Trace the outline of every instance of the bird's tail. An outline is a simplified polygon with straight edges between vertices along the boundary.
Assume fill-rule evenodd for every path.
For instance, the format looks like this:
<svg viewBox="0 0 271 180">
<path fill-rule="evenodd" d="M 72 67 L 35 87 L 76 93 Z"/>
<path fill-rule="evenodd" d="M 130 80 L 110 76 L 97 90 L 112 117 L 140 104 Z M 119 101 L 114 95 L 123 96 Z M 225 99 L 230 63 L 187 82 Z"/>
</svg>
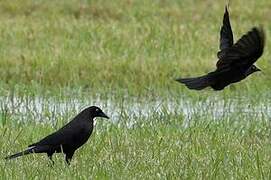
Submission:
<svg viewBox="0 0 271 180">
<path fill-rule="evenodd" d="M 208 73 L 207 75 L 199 77 L 193 78 L 182 78 L 174 79 L 177 81 L 186 85 L 189 89 L 200 90 L 201 90 L 209 86 L 211 86 L 212 82 L 212 79 L 210 75 Z"/>
<path fill-rule="evenodd" d="M 7 160 L 13 159 L 18 157 L 32 153 L 34 153 L 34 148 L 36 147 L 30 147 L 24 151 L 20 152 L 17 153 L 6 157 L 4 158 Z"/>
</svg>

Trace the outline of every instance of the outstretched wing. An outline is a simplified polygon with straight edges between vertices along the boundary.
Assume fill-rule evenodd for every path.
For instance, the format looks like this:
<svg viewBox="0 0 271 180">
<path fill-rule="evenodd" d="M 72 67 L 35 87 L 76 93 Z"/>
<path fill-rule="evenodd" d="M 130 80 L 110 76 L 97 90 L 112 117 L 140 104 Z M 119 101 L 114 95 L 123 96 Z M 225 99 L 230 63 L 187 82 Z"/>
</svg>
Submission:
<svg viewBox="0 0 271 180">
<path fill-rule="evenodd" d="M 255 27 L 253 29 L 246 34 L 241 37 L 233 46 L 226 49 L 220 52 L 218 56 L 219 59 L 216 65 L 218 69 L 220 69 L 234 66 L 238 66 L 243 68 L 247 68 L 257 61 L 257 60 L 262 54 L 264 49 L 265 39 L 264 31 L 263 31 L 262 27 L 259 28 Z"/>
<path fill-rule="evenodd" d="M 220 31 L 220 49 L 221 51 L 232 46 L 233 44 L 233 35 L 230 22 L 229 18 L 229 14 L 227 8 L 227 6 L 225 6 L 225 10 L 223 20 L 223 24 Z"/>
</svg>

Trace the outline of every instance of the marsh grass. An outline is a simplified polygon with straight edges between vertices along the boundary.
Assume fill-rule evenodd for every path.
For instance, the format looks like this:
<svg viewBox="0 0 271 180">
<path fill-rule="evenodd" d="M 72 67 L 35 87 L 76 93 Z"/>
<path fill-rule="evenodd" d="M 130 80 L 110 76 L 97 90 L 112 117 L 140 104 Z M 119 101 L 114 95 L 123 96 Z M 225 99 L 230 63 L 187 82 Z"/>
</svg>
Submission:
<svg viewBox="0 0 271 180">
<path fill-rule="evenodd" d="M 246 178 L 253 179 L 270 178 L 270 155 L 271 151 L 270 140 L 270 122 L 263 119 L 258 119 L 236 114 L 220 121 L 208 120 L 212 117 L 204 116 L 192 120 L 187 127 L 182 126 L 183 119 L 182 116 L 171 114 L 156 114 L 144 119 L 138 118 L 135 126 L 129 127 L 122 123 L 116 124 L 104 121 L 98 121 L 94 132 L 89 142 L 77 152 L 71 167 L 67 167 L 64 162 L 62 154 L 54 157 L 56 163 L 52 168 L 46 156 L 31 155 L 8 162 L 1 160 L 1 168 L 0 173 L 3 178 L 21 179 L 22 177 L 27 178 L 66 178 L 70 179 L 79 178 L 117 179 L 122 178 L 134 179 L 142 178 L 146 179 L 167 178 L 173 179 L 184 178 L 202 178 L 206 179 L 213 178 Z M 22 125 L 6 126 L 1 127 L 2 136 L 1 141 L 1 156 L 3 157 L 7 154 L 25 148 L 26 145 L 55 130 L 56 129 L 46 124 L 38 124 L 29 122 Z M 236 115 L 239 120 L 234 120 Z"/>
<path fill-rule="evenodd" d="M 270 179 L 271 160 L 270 125 L 270 63 L 269 40 L 271 25 L 271 4 L 269 0 L 249 1 L 231 1 L 230 12 L 233 30 L 237 39 L 253 26 L 263 24 L 267 38 L 265 52 L 257 64 L 263 71 L 227 88 L 221 92 L 215 92 L 208 90 L 200 92 L 190 91 L 172 80 L 177 77 L 201 75 L 214 69 L 218 47 L 219 33 L 225 2 L 208 0 L 204 1 L 196 0 L 173 1 L 169 0 L 153 1 L 149 0 L 83 1 L 76 0 L 68 1 L 61 0 L 53 2 L 47 1 L 18 0 L 14 1 L 2 0 L 0 4 L 0 136 L 0 179 Z M 64 162 L 63 155 L 54 155 L 55 165 L 51 165 L 45 155 L 29 155 L 9 162 L 3 159 L 6 155 L 22 150 L 27 146 L 61 127 L 83 108 L 93 104 L 98 105 L 113 118 L 109 121 L 97 120 L 95 129 L 88 143 L 77 151 L 70 168 Z"/>
<path fill-rule="evenodd" d="M 70 167 L 65 164 L 63 155 L 54 155 L 55 165 L 51 165 L 45 155 L 30 155 L 11 161 L 0 160 L 0 177 L 7 179 L 28 179 L 43 178 L 56 179 L 60 178 L 69 179 L 87 179 L 91 178 L 100 179 L 151 179 L 164 178 L 177 179 L 181 178 L 190 179 L 196 179 L 200 178 L 207 179 L 243 178 L 256 179 L 270 177 L 270 155 L 271 151 L 269 109 L 270 102 L 264 100 L 260 103 L 252 105 L 255 101 L 260 101 L 260 99 L 227 99 L 223 100 L 219 95 L 216 99 L 204 98 L 196 100 L 190 97 L 185 97 L 175 102 L 164 100 L 160 108 L 153 105 L 152 100 L 135 100 L 133 103 L 131 98 L 125 99 L 113 99 L 113 108 L 102 99 L 98 100 L 104 107 L 104 111 L 111 115 L 112 119 L 108 121 L 97 119 L 95 129 L 88 143 L 77 151 Z M 5 116 L 6 121 L 0 125 L 1 132 L 0 145 L 0 156 L 2 157 L 23 149 L 29 144 L 36 141 L 59 128 L 69 121 L 78 111 L 78 107 L 83 107 L 85 103 L 91 101 L 87 99 L 81 99 L 75 100 L 66 98 L 67 103 L 62 98 L 57 98 L 52 101 L 49 97 L 40 99 L 40 102 L 35 104 L 36 100 L 33 96 L 16 98 L 18 102 L 11 105 L 6 102 L 16 101 L 11 97 L 2 104 L 7 104 Z M 132 103 L 144 108 L 150 108 L 149 114 L 135 112 L 139 110 Z M 14 110 L 15 105 L 20 110 L 26 101 L 29 105 L 29 111 Z M 39 113 L 40 104 L 42 104 L 42 113 Z M 186 111 L 181 109 L 186 107 Z M 175 103 L 170 105 L 166 103 Z"/>
<path fill-rule="evenodd" d="M 157 89 L 161 92 L 172 88 L 175 92 L 182 91 L 184 87 L 174 83 L 173 79 L 180 76 L 186 76 L 201 75 L 214 69 L 215 65 L 219 39 L 219 31 L 224 8 L 224 2 L 200 1 L 125 1 L 68 1 L 60 1 L 56 2 L 27 0 L 14 2 L 1 1 L 1 21 L 0 28 L 1 32 L 0 45 L 0 71 L 1 81 L 12 87 L 15 84 L 27 84 L 34 88 L 36 84 L 45 88 L 58 88 L 69 87 L 76 88 L 81 87 L 95 92 L 103 90 L 110 91 L 114 89 L 129 91 L 129 94 L 139 94 L 144 93 L 148 94 L 150 89 Z M 253 2 L 233 2 L 230 9 L 232 24 L 236 39 L 246 32 L 253 26 L 263 24 L 268 39 L 270 32 L 270 3 L 265 0 L 259 0 L 257 5 Z M 270 64 L 268 48 L 258 63 L 263 70 L 265 74 L 254 75 L 251 80 L 236 86 L 246 86 L 255 88 L 256 84 L 266 89 L 270 86 L 269 82 Z M 269 47 L 269 41 L 265 44 Z"/>
</svg>

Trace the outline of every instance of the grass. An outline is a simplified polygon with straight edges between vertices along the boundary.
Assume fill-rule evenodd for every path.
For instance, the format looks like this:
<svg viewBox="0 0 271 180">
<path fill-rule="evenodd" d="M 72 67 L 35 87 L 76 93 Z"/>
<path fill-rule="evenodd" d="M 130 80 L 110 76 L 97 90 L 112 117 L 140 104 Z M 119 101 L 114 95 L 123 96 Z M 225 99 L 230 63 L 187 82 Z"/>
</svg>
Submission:
<svg viewBox="0 0 271 180">
<path fill-rule="evenodd" d="M 0 4 L 0 132 L 0 179 L 222 179 L 271 179 L 270 108 L 270 44 L 269 37 L 271 32 L 270 15 L 271 4 L 268 0 L 250 1 L 243 0 L 230 2 L 230 13 L 235 41 L 253 26 L 262 24 L 267 36 L 265 52 L 257 64 L 264 72 L 254 74 L 246 80 L 231 86 L 220 92 L 208 90 L 199 92 L 191 91 L 172 80 L 177 77 L 200 75 L 213 70 L 215 66 L 218 48 L 219 34 L 224 9 L 225 1 L 175 0 L 165 0 L 153 1 L 149 0 L 83 1 L 77 0 L 67 1 L 61 0 L 56 2 L 46 1 L 18 0 L 12 1 L 2 0 Z M 99 106 L 112 117 L 110 121 L 97 120 L 95 130 L 87 144 L 77 151 L 70 167 L 66 166 L 62 155 L 53 156 L 56 163 L 52 168 L 46 156 L 31 155 L 7 162 L 3 158 L 7 155 L 18 151 L 61 127 L 83 108 L 93 104 Z"/>
<path fill-rule="evenodd" d="M 261 119 L 257 116 L 247 116 L 246 114 L 234 113 L 218 121 L 213 121 L 211 116 L 207 115 L 192 119 L 186 127 L 184 125 L 184 118 L 178 114 L 155 113 L 147 118 L 138 117 L 135 124 L 131 127 L 127 127 L 124 123 L 114 123 L 98 120 L 96 128 L 90 140 L 84 147 L 77 151 L 70 168 L 66 166 L 62 155 L 58 155 L 54 157 L 56 164 L 51 167 L 46 156 L 31 155 L 10 162 L 0 161 L 1 166 L 0 171 L 1 176 L 6 179 L 37 178 L 61 178 L 76 179 L 80 178 L 85 179 L 93 178 L 98 179 L 137 179 L 141 178 L 148 179 L 177 179 L 181 178 L 190 179 L 223 179 L 228 178 L 269 179 L 271 174 L 270 169 L 271 165 L 270 160 L 271 147 L 270 142 L 270 121 L 265 117 Z M 28 122 L 21 125 L 16 124 L 3 126 L 1 128 L 1 156 L 25 148 L 26 145 L 55 130 L 59 127 L 48 126 L 48 124 L 36 124 Z M 120 122 L 126 121 L 126 116 L 120 117 Z M 61 123 L 57 126 L 61 127 Z"/>
<path fill-rule="evenodd" d="M 71 179 L 120 179 L 158 179 L 180 179 L 226 179 L 230 178 L 237 179 L 270 179 L 270 155 L 271 151 L 270 136 L 269 103 L 268 99 L 250 99 L 242 98 L 231 99 L 218 97 L 197 100 L 192 97 L 177 97 L 180 99 L 148 99 L 144 101 L 118 98 L 109 100 L 102 98 L 96 102 L 103 106 L 104 111 L 112 117 L 110 121 L 97 119 L 95 130 L 87 144 L 77 151 L 70 167 L 65 164 L 63 155 L 54 155 L 55 165 L 51 167 L 46 155 L 31 155 L 11 161 L 0 160 L 0 177 L 7 179 L 28 179 L 43 178 L 56 179 L 60 178 Z M 58 129 L 73 116 L 83 107 L 89 103 L 94 105 L 96 100 L 68 97 L 64 100 L 60 98 L 45 97 L 37 101 L 36 97 L 26 96 L 15 99 L 11 96 L 2 101 L 1 106 L 7 105 L 2 110 L 1 119 L 5 119 L 0 124 L 1 133 L 0 146 L 0 156 L 2 157 L 23 149 L 29 144 Z M 138 109 L 134 106 L 135 104 L 147 112 L 136 113 Z M 24 112 L 24 107 L 30 109 Z M 163 102 L 156 104 L 156 100 Z"/>
<path fill-rule="evenodd" d="M 199 1 L 137 1 L 123 0 L 111 2 L 97 1 L 59 1 L 54 3 L 47 1 L 33 1 L 29 0 L 12 2 L 6 1 L 1 2 L 1 9 L 0 70 L 1 81 L 11 86 L 15 84 L 37 84 L 47 89 L 67 87 L 76 88 L 81 87 L 87 90 L 96 91 L 118 89 L 129 91 L 129 94 L 137 95 L 143 93 L 149 94 L 149 89 L 158 89 L 164 91 L 170 88 L 177 92 L 186 88 L 172 82 L 175 77 L 201 75 L 214 69 L 215 65 L 219 39 L 219 31 L 222 21 L 225 2 Z M 265 0 L 254 2 L 233 2 L 230 7 L 231 20 L 236 40 L 253 26 L 263 24 L 268 39 L 270 32 L 270 3 Z M 268 89 L 270 80 L 268 75 L 270 71 L 269 52 L 267 48 L 258 64 L 266 74 L 250 77 L 255 80 L 245 83 L 252 88 L 260 83 L 262 88 Z M 270 46 L 269 40 L 265 45 Z"/>
</svg>

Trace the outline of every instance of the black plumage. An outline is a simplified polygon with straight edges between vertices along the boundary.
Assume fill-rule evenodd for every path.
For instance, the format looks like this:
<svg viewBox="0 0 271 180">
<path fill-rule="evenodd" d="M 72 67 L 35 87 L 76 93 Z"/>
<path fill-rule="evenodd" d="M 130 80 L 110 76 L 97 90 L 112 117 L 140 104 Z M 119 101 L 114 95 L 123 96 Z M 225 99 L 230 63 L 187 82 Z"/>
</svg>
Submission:
<svg viewBox="0 0 271 180">
<path fill-rule="evenodd" d="M 20 156 L 29 154 L 34 153 L 47 153 L 48 157 L 52 160 L 52 155 L 55 153 L 59 153 L 63 152 L 65 155 L 65 161 L 69 164 L 72 158 L 75 151 L 85 143 L 89 138 L 93 130 L 94 122 L 94 118 L 97 117 L 109 118 L 101 109 L 95 106 L 92 106 L 85 109 L 81 112 L 71 121 L 67 124 L 57 131 L 49 135 L 38 142 L 29 145 L 27 149 L 21 152 L 12 155 L 5 158 L 6 159 L 11 159 L 16 158 Z"/>
<path fill-rule="evenodd" d="M 205 75 L 200 77 L 190 78 L 179 78 L 175 80 L 186 85 L 190 89 L 201 90 L 209 86 L 215 90 L 221 90 L 230 84 L 238 82 L 244 79 L 251 74 L 257 71 L 261 70 L 254 65 L 253 65 L 257 60 L 263 53 L 265 42 L 265 36 L 262 27 L 253 27 L 248 33 L 244 35 L 234 44 L 233 36 L 228 11 L 226 6 L 225 11 L 223 19 L 223 25 L 220 31 L 220 50 L 217 55 L 218 59 L 216 66 L 216 70 Z"/>
</svg>

